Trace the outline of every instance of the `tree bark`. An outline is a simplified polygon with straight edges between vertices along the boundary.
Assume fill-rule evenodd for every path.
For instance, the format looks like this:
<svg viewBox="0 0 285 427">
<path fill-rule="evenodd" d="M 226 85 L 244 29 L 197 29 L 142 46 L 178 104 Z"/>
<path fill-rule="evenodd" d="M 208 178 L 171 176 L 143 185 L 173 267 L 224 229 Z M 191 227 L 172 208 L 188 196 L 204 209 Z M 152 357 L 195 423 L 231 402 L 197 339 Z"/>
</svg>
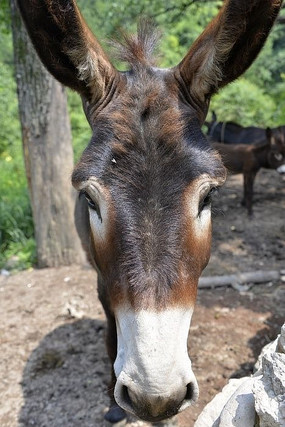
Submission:
<svg viewBox="0 0 285 427">
<path fill-rule="evenodd" d="M 73 164 L 73 152 L 71 142 L 71 131 L 67 108 L 66 95 L 64 89 L 48 72 L 42 65 L 30 41 L 19 12 L 16 0 L 11 0 L 11 9 L 15 67 L 18 92 L 19 112 L 22 130 L 22 137 L 25 165 L 33 216 L 37 249 L 38 267 L 53 267 L 81 262 L 83 258 L 81 245 L 75 229 L 73 214 L 74 210 L 74 196 L 70 181 Z"/>
</svg>

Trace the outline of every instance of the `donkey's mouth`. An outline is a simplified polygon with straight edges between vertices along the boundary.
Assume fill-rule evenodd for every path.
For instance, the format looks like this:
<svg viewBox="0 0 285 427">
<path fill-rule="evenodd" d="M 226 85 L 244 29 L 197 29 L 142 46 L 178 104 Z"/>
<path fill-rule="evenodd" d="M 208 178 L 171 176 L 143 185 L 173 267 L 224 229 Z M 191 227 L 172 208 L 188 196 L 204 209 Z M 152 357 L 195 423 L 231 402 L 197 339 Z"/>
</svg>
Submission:
<svg viewBox="0 0 285 427">
<path fill-rule="evenodd" d="M 140 405 L 136 412 L 137 416 L 143 420 L 149 422 L 156 423 L 170 418 L 176 415 L 197 401 L 199 393 L 197 384 L 192 384 L 192 383 L 187 386 L 187 390 L 186 395 L 183 400 L 179 402 L 172 400 L 168 402 L 167 409 L 159 414 L 155 415 L 153 410 L 148 404 L 145 406 Z"/>
<path fill-rule="evenodd" d="M 158 414 L 154 414 L 153 408 L 148 405 L 147 401 L 145 405 L 141 404 L 140 406 L 136 408 L 136 416 L 137 416 L 142 420 L 148 422 L 155 423 L 163 421 L 168 419 L 176 415 L 180 410 L 181 404 L 182 406 L 183 401 L 182 401 L 178 404 L 175 402 L 169 402 L 169 404 L 168 409 L 165 410 Z"/>
<path fill-rule="evenodd" d="M 126 411 L 136 416 L 145 421 L 155 423 L 171 417 L 184 410 L 193 404 L 198 399 L 199 391 L 197 381 L 193 375 L 192 381 L 185 387 L 181 388 L 170 395 L 169 391 L 166 386 L 164 392 L 161 388 L 161 393 L 154 393 L 156 394 L 142 392 L 132 387 L 133 383 L 132 381 L 129 388 L 123 384 L 124 378 L 120 377 L 117 381 L 114 394 L 118 405 Z"/>
</svg>

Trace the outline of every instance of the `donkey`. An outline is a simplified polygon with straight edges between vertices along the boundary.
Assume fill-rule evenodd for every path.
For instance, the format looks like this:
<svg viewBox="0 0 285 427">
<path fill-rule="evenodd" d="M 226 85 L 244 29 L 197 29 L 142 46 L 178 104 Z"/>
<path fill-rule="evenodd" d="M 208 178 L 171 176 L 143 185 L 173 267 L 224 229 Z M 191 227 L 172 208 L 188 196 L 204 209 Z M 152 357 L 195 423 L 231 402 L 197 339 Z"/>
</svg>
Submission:
<svg viewBox="0 0 285 427">
<path fill-rule="evenodd" d="M 219 122 L 215 113 L 213 111 L 211 122 L 205 122 L 206 127 L 208 128 L 207 133 L 208 138 L 212 141 L 221 143 L 234 145 L 235 144 L 248 144 L 263 143 L 266 138 L 266 129 L 254 126 L 244 127 L 234 122 Z M 285 134 L 285 126 L 281 126 L 277 128 L 281 131 Z M 278 129 L 273 127 L 273 131 Z"/>
<path fill-rule="evenodd" d="M 74 0 L 19 0 L 21 12 L 34 45 L 42 61 L 55 78 L 81 94 L 85 113 L 94 134 L 72 174 L 72 184 L 80 192 L 76 208 L 76 221 L 81 240 L 90 260 L 98 272 L 98 293 L 107 317 L 107 348 L 113 367 L 111 408 L 105 419 L 114 422 L 126 416 L 119 407 L 145 420 L 155 422 L 167 418 L 188 407 L 198 399 L 198 387 L 187 351 L 187 337 L 196 297 L 198 279 L 209 260 L 211 240 L 211 196 L 215 188 L 224 184 L 226 172 L 218 153 L 211 147 L 201 130 L 208 109 L 210 98 L 217 90 L 235 79 L 248 68 L 262 47 L 273 24 L 281 5 L 281 0 L 226 0 L 218 15 L 207 27 L 178 65 L 170 69 L 157 68 L 151 53 L 157 37 L 142 24 L 136 37 L 125 37 L 120 52 L 121 58 L 129 63 L 130 70 L 126 72 L 116 70 L 83 19 Z"/>
<path fill-rule="evenodd" d="M 281 174 L 285 174 L 285 137 L 282 126 L 274 129 L 266 128 L 266 140 L 259 144 L 245 145 L 247 144 L 237 144 L 231 145 L 220 143 L 213 143 L 212 145 L 220 154 L 223 162 L 228 171 L 232 174 L 242 173 L 244 181 L 244 192 L 242 204 L 246 206 L 249 216 L 252 216 L 253 192 L 253 186 L 256 175 L 261 168 L 274 169 Z"/>
</svg>

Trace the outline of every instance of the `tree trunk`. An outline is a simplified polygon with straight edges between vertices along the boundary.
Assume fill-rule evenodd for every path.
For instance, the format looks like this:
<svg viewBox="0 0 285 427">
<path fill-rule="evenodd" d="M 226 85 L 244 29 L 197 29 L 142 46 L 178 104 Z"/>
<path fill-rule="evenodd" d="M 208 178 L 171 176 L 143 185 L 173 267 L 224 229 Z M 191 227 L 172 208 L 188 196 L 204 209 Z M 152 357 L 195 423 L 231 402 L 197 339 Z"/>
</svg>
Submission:
<svg viewBox="0 0 285 427">
<path fill-rule="evenodd" d="M 71 142 L 71 131 L 67 108 L 66 95 L 64 89 L 43 67 L 30 41 L 22 20 L 15 0 L 11 0 L 11 8 L 15 66 L 18 93 L 19 111 L 21 124 L 24 156 L 26 171 L 34 222 L 38 265 L 40 267 L 52 267 L 82 262 L 82 249 L 75 229 L 73 216 L 74 208 L 74 198 L 70 180 L 73 164 L 73 154 Z"/>
</svg>

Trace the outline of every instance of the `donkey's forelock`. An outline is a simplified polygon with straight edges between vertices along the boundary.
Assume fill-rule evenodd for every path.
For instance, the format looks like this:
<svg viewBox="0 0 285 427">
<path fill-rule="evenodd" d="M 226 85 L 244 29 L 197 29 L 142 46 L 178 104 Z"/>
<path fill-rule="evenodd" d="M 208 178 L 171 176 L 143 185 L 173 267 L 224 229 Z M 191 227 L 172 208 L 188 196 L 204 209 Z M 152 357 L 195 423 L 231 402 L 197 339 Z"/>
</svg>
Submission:
<svg viewBox="0 0 285 427">
<path fill-rule="evenodd" d="M 144 17 L 139 20 L 137 27 L 137 34 L 129 34 L 123 30 L 120 30 L 121 37 L 110 42 L 114 49 L 114 56 L 120 60 L 129 64 L 133 68 L 139 68 L 142 66 L 152 66 L 156 65 L 157 55 L 154 58 L 154 53 L 158 44 L 161 35 L 160 31 L 156 28 L 155 23 L 151 20 Z"/>
</svg>

